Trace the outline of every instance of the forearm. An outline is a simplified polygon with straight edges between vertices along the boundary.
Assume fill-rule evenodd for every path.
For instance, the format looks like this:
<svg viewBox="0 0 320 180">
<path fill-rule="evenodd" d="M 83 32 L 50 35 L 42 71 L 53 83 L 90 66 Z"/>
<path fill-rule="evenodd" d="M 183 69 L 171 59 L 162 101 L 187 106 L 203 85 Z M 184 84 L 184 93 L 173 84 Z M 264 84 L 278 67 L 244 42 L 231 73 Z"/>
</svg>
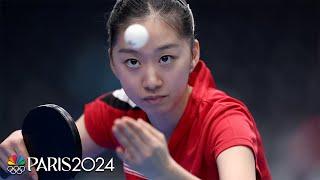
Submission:
<svg viewBox="0 0 320 180">
<path fill-rule="evenodd" d="M 82 156 L 83 158 L 88 157 L 94 157 L 101 153 L 104 149 L 96 144 L 90 136 L 85 126 L 84 115 L 80 115 L 82 116 L 76 121 L 76 125 L 80 135 L 82 147 Z"/>
<path fill-rule="evenodd" d="M 178 180 L 186 180 L 184 179 L 193 180 L 200 180 L 200 179 L 192 174 L 186 170 L 175 161 L 172 159 L 167 171 L 164 174 L 163 172 L 163 176 L 158 178 L 155 178 L 155 180 L 169 180 L 173 179 Z"/>
</svg>

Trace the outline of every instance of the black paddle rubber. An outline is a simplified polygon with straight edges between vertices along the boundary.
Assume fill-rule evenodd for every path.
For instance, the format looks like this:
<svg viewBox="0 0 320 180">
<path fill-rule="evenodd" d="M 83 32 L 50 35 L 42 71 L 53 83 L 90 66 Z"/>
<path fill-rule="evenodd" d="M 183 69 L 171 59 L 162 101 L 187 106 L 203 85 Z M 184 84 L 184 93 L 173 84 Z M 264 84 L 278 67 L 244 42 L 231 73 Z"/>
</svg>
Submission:
<svg viewBox="0 0 320 180">
<path fill-rule="evenodd" d="M 24 141 L 30 157 L 36 157 L 40 162 L 40 158 L 47 162 L 48 157 L 59 158 L 63 158 L 67 157 L 71 159 L 67 162 L 71 165 L 71 169 L 79 162 L 77 161 L 72 162 L 72 159 L 77 157 L 77 158 L 81 159 L 82 155 L 81 139 L 75 123 L 71 116 L 62 108 L 56 105 L 52 104 L 45 104 L 37 107 L 31 110 L 27 115 L 24 120 L 22 128 L 22 133 Z M 37 173 L 40 180 L 53 179 L 70 179 L 74 178 L 77 172 L 71 171 L 56 171 L 52 170 L 50 171 L 46 171 L 41 167 Z M 2 171 L 0 175 L 4 178 L 8 175 L 4 175 Z"/>
</svg>

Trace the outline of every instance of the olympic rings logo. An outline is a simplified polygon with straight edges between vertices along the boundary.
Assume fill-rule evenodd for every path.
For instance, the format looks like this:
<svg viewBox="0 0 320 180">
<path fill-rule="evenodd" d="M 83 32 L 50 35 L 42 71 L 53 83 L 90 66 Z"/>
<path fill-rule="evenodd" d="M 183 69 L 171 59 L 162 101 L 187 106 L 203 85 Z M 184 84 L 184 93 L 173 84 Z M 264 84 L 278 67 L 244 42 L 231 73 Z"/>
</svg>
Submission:
<svg viewBox="0 0 320 180">
<path fill-rule="evenodd" d="M 21 175 L 25 170 L 25 166 L 8 166 L 7 169 L 8 172 L 13 175 L 17 175 L 15 174 Z"/>
</svg>

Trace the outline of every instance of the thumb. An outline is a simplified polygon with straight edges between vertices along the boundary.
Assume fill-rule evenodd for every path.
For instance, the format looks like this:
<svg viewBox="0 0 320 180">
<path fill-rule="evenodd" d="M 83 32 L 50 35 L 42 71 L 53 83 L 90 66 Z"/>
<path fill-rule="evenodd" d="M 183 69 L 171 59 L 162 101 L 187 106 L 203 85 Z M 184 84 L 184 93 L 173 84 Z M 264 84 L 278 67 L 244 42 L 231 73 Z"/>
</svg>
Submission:
<svg viewBox="0 0 320 180">
<path fill-rule="evenodd" d="M 117 147 L 116 150 L 116 152 L 119 158 L 124 162 L 125 162 L 124 150 L 120 147 Z"/>
<path fill-rule="evenodd" d="M 20 155 L 23 155 L 25 159 L 28 159 L 30 157 L 28 152 L 27 151 L 25 146 L 24 143 L 20 143 L 18 146 L 18 147 L 15 148 L 15 152 Z M 35 167 L 31 167 L 31 171 L 29 171 L 31 172 L 27 171 L 27 175 L 32 179 L 34 180 L 38 180 L 38 175 Z M 30 164 L 25 165 L 28 166 L 25 168 L 29 169 L 28 165 Z"/>
</svg>

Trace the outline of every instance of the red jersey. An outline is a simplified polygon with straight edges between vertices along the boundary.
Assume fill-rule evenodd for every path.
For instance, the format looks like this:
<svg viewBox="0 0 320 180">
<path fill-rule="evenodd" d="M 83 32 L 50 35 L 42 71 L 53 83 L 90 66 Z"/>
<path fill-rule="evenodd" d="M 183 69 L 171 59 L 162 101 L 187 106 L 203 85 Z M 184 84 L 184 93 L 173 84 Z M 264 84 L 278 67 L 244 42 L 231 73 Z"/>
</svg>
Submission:
<svg viewBox="0 0 320 180">
<path fill-rule="evenodd" d="M 216 89 L 213 78 L 210 71 L 206 66 L 203 61 L 200 61 L 191 75 L 188 82 L 193 88 L 184 112 L 168 141 L 168 147 L 170 154 L 175 161 L 191 173 L 201 179 L 219 179 L 216 159 L 221 152 L 233 146 L 245 146 L 250 148 L 254 154 L 257 174 L 257 179 L 266 180 L 270 180 L 271 178 L 264 152 L 261 138 L 253 118 L 244 104 L 237 100 Z M 141 118 L 149 122 L 146 113 L 136 106 L 126 95 L 124 91 L 121 89 L 101 96 L 85 106 L 84 112 L 86 129 L 93 140 L 100 146 L 114 150 L 119 144 L 113 135 L 111 130 L 115 119 L 124 116 L 129 116 L 133 118 Z M 133 170 L 124 163 L 124 171 L 127 179 L 131 180 L 145 178 L 141 173 Z"/>
</svg>

